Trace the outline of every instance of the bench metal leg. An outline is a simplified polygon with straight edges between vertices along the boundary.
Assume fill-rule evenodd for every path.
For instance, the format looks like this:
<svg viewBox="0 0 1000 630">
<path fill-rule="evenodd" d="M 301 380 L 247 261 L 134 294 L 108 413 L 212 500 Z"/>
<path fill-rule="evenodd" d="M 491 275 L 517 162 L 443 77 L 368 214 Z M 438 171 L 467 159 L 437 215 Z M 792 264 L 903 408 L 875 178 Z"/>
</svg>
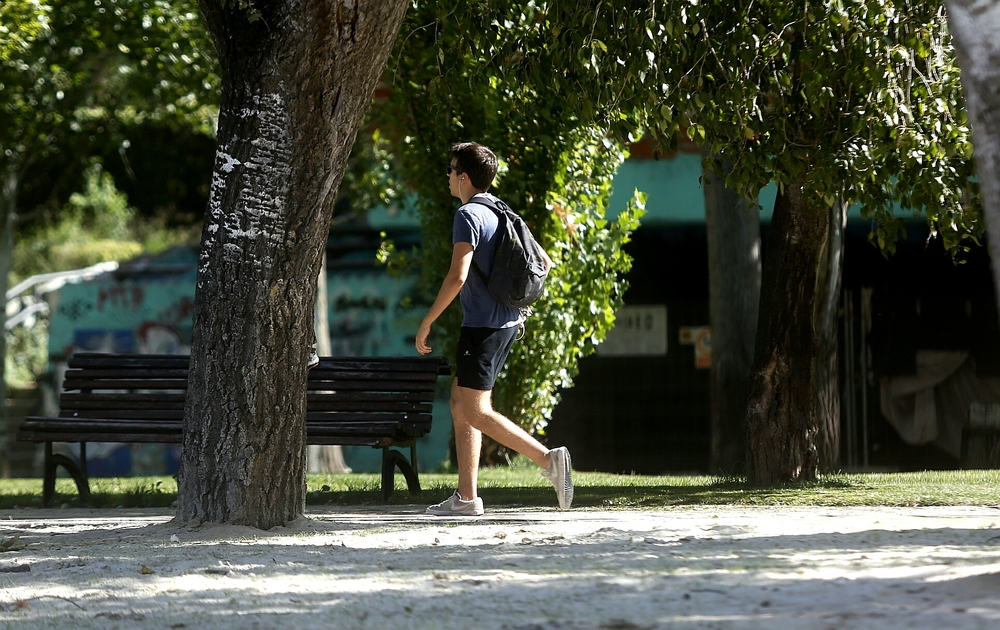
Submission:
<svg viewBox="0 0 1000 630">
<path fill-rule="evenodd" d="M 46 441 L 43 480 L 43 505 L 50 505 L 55 495 L 55 486 L 57 467 L 62 466 L 75 481 L 81 503 L 86 503 L 90 500 L 89 484 L 86 472 L 86 455 L 85 446 L 81 443 L 81 460 L 83 464 L 83 470 L 69 458 L 63 455 L 53 454 L 52 443 Z"/>
<path fill-rule="evenodd" d="M 386 447 L 383 450 L 382 473 L 382 492 L 384 501 L 388 501 L 391 497 L 394 490 L 394 476 L 396 467 L 400 470 L 407 482 L 408 490 L 411 494 L 419 493 L 421 490 L 417 473 L 415 467 L 402 452 Z M 416 463 L 415 446 L 411 448 L 413 462 Z"/>
</svg>

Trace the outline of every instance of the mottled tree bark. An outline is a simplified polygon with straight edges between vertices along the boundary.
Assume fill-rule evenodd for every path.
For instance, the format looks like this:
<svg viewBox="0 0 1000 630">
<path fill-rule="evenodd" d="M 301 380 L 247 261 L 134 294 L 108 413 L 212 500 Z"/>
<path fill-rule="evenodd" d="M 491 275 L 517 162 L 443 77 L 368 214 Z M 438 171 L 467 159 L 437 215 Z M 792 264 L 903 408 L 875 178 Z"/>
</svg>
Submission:
<svg viewBox="0 0 1000 630">
<path fill-rule="evenodd" d="M 251 23 L 245 10 L 213 0 L 199 1 L 218 53 L 223 81 L 216 160 L 199 261 L 178 505 L 178 519 L 244 524 L 268 530 L 303 514 L 305 494 L 305 399 L 306 365 L 312 337 L 316 279 L 338 189 L 355 136 L 394 41 L 406 7 L 406 0 L 278 0 L 252 3 L 262 14 Z"/>
<path fill-rule="evenodd" d="M 951 35 L 962 71 L 962 84 L 971 125 L 977 173 L 986 223 L 996 299 L 1000 306 L 1000 36 L 1000 3 L 996 0 L 946 0 Z"/>
<path fill-rule="evenodd" d="M 761 303 L 747 414 L 747 476 L 752 485 L 772 485 L 815 478 L 819 468 L 817 396 L 817 364 L 829 360 L 817 326 L 825 293 L 833 281 L 820 270 L 830 263 L 831 241 L 831 213 L 825 210 L 821 201 L 804 197 L 801 185 L 785 185 L 776 198 L 762 280 Z M 840 274 L 838 267 L 830 273 Z"/>
<path fill-rule="evenodd" d="M 761 282 L 761 244 L 759 211 L 756 205 L 725 186 L 725 179 L 707 166 L 704 170 L 704 187 L 708 249 L 712 359 L 710 382 L 710 417 L 711 439 L 710 464 L 712 473 L 737 474 L 743 472 L 746 452 L 746 415 L 751 366 L 753 361 Z M 732 169 L 728 163 L 722 163 L 726 171 Z M 716 159 L 706 153 L 702 159 Z"/>
</svg>

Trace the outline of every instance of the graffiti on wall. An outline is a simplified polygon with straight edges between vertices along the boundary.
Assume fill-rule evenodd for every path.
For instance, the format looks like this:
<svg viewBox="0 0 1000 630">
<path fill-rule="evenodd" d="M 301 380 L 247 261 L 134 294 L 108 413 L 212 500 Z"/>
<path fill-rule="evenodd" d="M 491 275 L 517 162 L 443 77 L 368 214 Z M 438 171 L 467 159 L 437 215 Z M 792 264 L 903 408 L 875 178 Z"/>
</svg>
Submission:
<svg viewBox="0 0 1000 630">
<path fill-rule="evenodd" d="M 68 357 L 75 352 L 99 352 L 155 354 L 190 354 L 195 286 L 195 259 L 192 251 L 190 266 L 180 270 L 174 263 L 172 273 L 156 272 L 156 265 L 149 265 L 140 273 L 125 275 L 110 273 L 78 284 L 66 285 L 53 297 L 49 341 L 50 363 L 61 376 Z M 333 270 L 328 275 L 328 317 L 332 355 L 337 356 L 406 356 L 414 354 L 413 341 L 423 310 L 401 306 L 412 301 L 416 283 L 414 279 L 392 277 L 382 269 Z M 89 444 L 88 449 L 88 466 L 94 476 L 141 474 L 175 474 L 179 458 L 179 447 L 158 445 Z M 370 449 L 351 449 L 354 455 L 349 462 L 355 470 L 379 470 L 381 456 Z M 445 436 L 440 447 L 426 448 L 421 455 L 437 466 L 447 455 L 436 451 L 448 448 Z"/>
</svg>

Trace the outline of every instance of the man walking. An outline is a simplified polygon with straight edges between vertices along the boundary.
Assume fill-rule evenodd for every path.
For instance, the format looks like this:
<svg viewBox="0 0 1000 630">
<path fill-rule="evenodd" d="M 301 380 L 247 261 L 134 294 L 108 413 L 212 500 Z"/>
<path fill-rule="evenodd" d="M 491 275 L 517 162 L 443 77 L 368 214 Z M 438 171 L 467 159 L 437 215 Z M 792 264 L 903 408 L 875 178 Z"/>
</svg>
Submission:
<svg viewBox="0 0 1000 630">
<path fill-rule="evenodd" d="M 498 160 L 489 148 L 467 141 L 451 147 L 452 158 L 447 170 L 450 193 L 462 201 L 453 222 L 453 249 L 451 265 L 434 302 L 418 328 L 415 345 L 419 354 L 428 354 L 432 350 L 427 344 L 431 326 L 456 297 L 460 296 L 463 313 L 463 321 L 457 349 L 457 375 L 452 387 L 450 404 L 454 426 L 459 474 L 459 488 L 452 497 L 427 509 L 428 514 L 443 516 L 478 516 L 483 514 L 483 502 L 477 495 L 478 469 L 483 433 L 507 447 L 526 456 L 544 469 L 541 473 L 554 485 L 560 509 L 569 509 L 573 496 L 570 455 L 565 447 L 548 449 L 521 428 L 492 408 L 491 391 L 525 318 L 519 310 L 502 305 L 491 296 L 483 279 L 490 276 L 499 219 L 495 212 L 474 200 L 479 196 L 493 197 L 488 191 L 496 174 Z M 469 274 L 474 261 L 481 273 Z M 552 260 L 546 255 L 546 263 L 551 268 Z"/>
</svg>

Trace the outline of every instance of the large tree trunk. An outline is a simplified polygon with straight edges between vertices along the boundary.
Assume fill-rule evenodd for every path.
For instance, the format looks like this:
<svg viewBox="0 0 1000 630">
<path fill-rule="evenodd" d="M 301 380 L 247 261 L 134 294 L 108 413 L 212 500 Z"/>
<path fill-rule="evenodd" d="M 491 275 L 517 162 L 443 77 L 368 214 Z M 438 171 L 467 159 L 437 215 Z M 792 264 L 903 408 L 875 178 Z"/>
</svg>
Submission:
<svg viewBox="0 0 1000 630">
<path fill-rule="evenodd" d="M 987 230 L 996 299 L 1000 306 L 1000 36 L 1000 2 L 979 0 L 946 0 L 950 30 L 962 71 L 962 83 L 973 136 L 974 152 Z"/>
<path fill-rule="evenodd" d="M 829 264 L 831 248 L 831 215 L 819 200 L 806 198 L 800 185 L 787 185 L 779 192 L 775 205 L 763 274 L 760 311 L 747 414 L 747 476 L 752 485 L 774 485 L 785 482 L 815 479 L 819 465 L 817 442 L 820 422 L 817 412 L 817 374 L 820 363 L 829 361 L 818 325 L 822 301 L 832 281 L 820 270 Z"/>
<path fill-rule="evenodd" d="M 743 472 L 746 449 L 746 405 L 753 359 L 761 283 L 761 244 L 759 211 L 756 205 L 725 186 L 725 180 L 706 165 L 704 169 L 704 187 L 708 249 L 712 354 L 710 385 L 710 413 L 711 441 L 710 466 L 713 473 L 736 474 Z M 726 171 L 732 170 L 730 164 L 722 163 Z M 702 159 L 717 159 L 707 153 Z"/>
<path fill-rule="evenodd" d="M 14 244 L 14 231 L 16 220 L 18 177 L 16 169 L 12 167 L 5 172 L 0 172 L 3 179 L 0 183 L 0 295 L 4 295 L 2 321 L 6 325 L 6 296 Z M 0 334 L 0 479 L 9 476 L 9 443 L 6 376 L 7 336 L 5 325 Z"/>
<path fill-rule="evenodd" d="M 841 424 L 838 351 L 839 333 L 838 321 L 844 249 L 844 234 L 846 226 L 847 205 L 839 200 L 829 208 L 829 234 L 824 245 L 817 273 L 817 297 L 814 315 L 814 329 L 817 340 L 817 349 L 815 378 L 816 398 L 816 411 L 819 424 L 818 444 L 820 471 L 829 472 L 837 470 L 840 465 L 840 446 Z"/>
<path fill-rule="evenodd" d="M 199 0 L 218 53 L 223 81 L 216 162 L 202 240 L 195 301 L 194 328 L 179 485 L 178 519 L 247 524 L 264 530 L 299 517 L 304 512 L 306 447 L 304 427 L 306 368 L 312 334 L 316 279 L 338 189 L 352 144 L 405 12 L 406 0 L 362 1 L 287 0 L 252 3 L 261 13 L 253 23 L 237 3 Z"/>
</svg>

